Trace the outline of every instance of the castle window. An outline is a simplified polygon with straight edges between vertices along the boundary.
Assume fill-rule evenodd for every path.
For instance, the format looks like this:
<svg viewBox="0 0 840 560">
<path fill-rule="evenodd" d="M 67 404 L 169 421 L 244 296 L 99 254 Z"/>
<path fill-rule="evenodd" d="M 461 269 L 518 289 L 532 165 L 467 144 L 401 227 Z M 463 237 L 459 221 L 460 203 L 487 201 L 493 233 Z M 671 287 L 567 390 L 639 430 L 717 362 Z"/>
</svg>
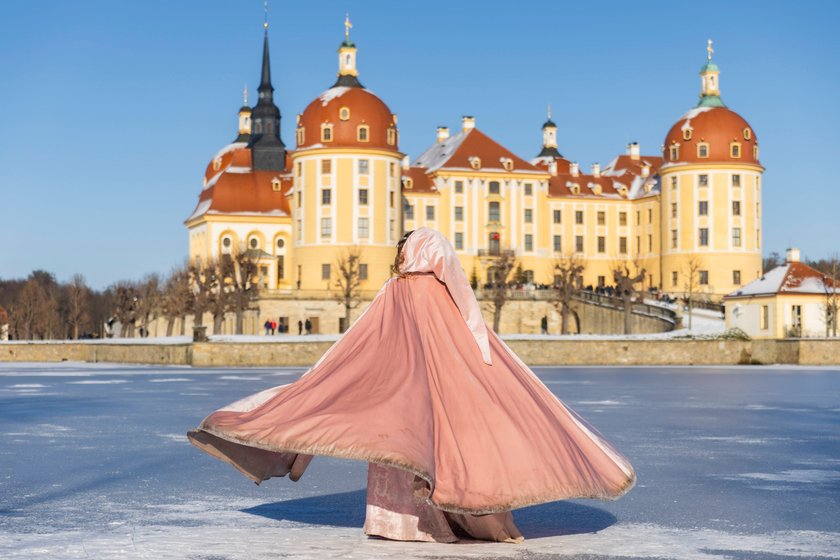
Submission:
<svg viewBox="0 0 840 560">
<path fill-rule="evenodd" d="M 597 214 L 597 225 L 601 226 L 605 225 L 606 220 L 605 215 L 605 211 L 598 211 Z"/>
<path fill-rule="evenodd" d="M 741 234 L 741 228 L 732 228 L 732 243 L 733 247 L 742 247 Z"/>
<path fill-rule="evenodd" d="M 736 200 L 732 201 L 732 214 L 735 216 L 740 216 L 741 214 L 741 203 L 739 200 Z"/>
<path fill-rule="evenodd" d="M 627 212 L 625 211 L 621 211 L 623 212 L 619 212 L 619 225 L 622 226 L 627 226 Z"/>
<path fill-rule="evenodd" d="M 488 207 L 488 222 L 500 222 L 500 203 L 496 201 L 490 201 Z"/>
<path fill-rule="evenodd" d="M 512 171 L 513 169 L 513 163 L 512 159 L 508 158 L 501 158 L 501 162 L 503 166 L 503 168 L 507 171 Z"/>
<path fill-rule="evenodd" d="M 692 139 L 692 135 L 693 129 L 689 127 L 686 127 L 682 129 L 683 135 L 683 139 L 687 141 Z"/>
<path fill-rule="evenodd" d="M 735 187 L 740 187 L 741 185 L 741 176 L 737 174 L 736 174 L 732 176 L 732 186 Z"/>
<path fill-rule="evenodd" d="M 603 236 L 598 236 L 597 239 L 597 249 L 598 253 L 605 253 L 606 251 L 606 238 Z"/>
<path fill-rule="evenodd" d="M 698 215 L 703 216 L 707 216 L 708 214 L 708 201 L 702 200 L 697 204 L 699 204 L 698 211 Z"/>
<path fill-rule="evenodd" d="M 321 173 L 324 174 L 331 174 L 331 160 L 329 159 L 323 159 L 325 160 L 321 160 Z"/>
<path fill-rule="evenodd" d="M 733 270 L 733 284 L 736 285 L 741 285 L 741 271 L 739 270 Z"/>
<path fill-rule="evenodd" d="M 525 183 L 524 186 L 524 192 L 525 196 L 531 196 L 532 194 L 532 183 Z"/>
<path fill-rule="evenodd" d="M 524 212 L 524 222 L 527 223 L 532 223 L 533 221 L 533 210 L 531 209 L 525 209 Z"/>
<path fill-rule="evenodd" d="M 410 178 L 406 178 L 404 181 L 405 188 L 410 191 L 413 187 L 413 180 Z"/>
<path fill-rule="evenodd" d="M 392 208 L 396 207 L 395 206 L 395 194 L 392 190 L 390 193 L 389 191 L 389 206 Z"/>
<path fill-rule="evenodd" d="M 457 206 L 456 205 L 454 215 L 455 213 L 455 221 L 459 222 L 463 221 L 463 206 Z"/>
<path fill-rule="evenodd" d="M 388 145 L 395 145 L 396 143 L 397 130 L 394 127 L 390 127 L 387 131 L 387 141 Z"/>
<path fill-rule="evenodd" d="M 332 234 L 332 222 L 331 217 L 322 217 L 321 220 L 321 237 L 330 237 Z"/>
<path fill-rule="evenodd" d="M 368 264 L 364 263 L 360 263 L 359 266 L 359 279 L 362 280 L 367 280 L 368 278 Z"/>
<path fill-rule="evenodd" d="M 232 245 L 232 241 L 231 237 L 227 236 L 222 239 L 222 252 L 225 254 L 230 254 Z"/>
<path fill-rule="evenodd" d="M 259 248 L 259 241 L 256 237 L 252 237 L 249 241 L 249 245 L 250 249 L 255 250 Z"/>
<path fill-rule="evenodd" d="M 331 189 L 324 189 L 321 191 L 322 197 L 322 205 L 331 205 Z"/>
<path fill-rule="evenodd" d="M 576 210 L 578 211 L 575 211 L 575 223 L 581 226 L 584 222 L 584 212 L 580 210 Z"/>
<path fill-rule="evenodd" d="M 361 142 L 369 142 L 369 126 L 365 125 L 359 125 L 357 128 L 357 140 Z"/>
<path fill-rule="evenodd" d="M 623 236 L 619 238 L 619 250 L 620 254 L 627 254 L 627 237 Z"/>
<path fill-rule="evenodd" d="M 457 194 L 461 194 L 463 193 L 464 185 L 463 181 L 457 180 L 455 182 L 455 193 Z"/>
<path fill-rule="evenodd" d="M 305 138 L 305 128 L 303 127 L 298 127 L 296 133 L 297 144 L 300 146 L 300 145 L 304 144 Z"/>
<path fill-rule="evenodd" d="M 678 216 L 678 207 L 677 203 L 671 203 L 671 218 L 677 218 Z"/>
<path fill-rule="evenodd" d="M 740 158 L 741 156 L 741 144 L 736 142 L 734 142 L 730 144 L 730 157 L 735 158 Z"/>
<path fill-rule="evenodd" d="M 648 234 L 648 252 L 653 252 L 653 236 L 652 234 Z"/>
<path fill-rule="evenodd" d="M 500 194 L 500 183 L 497 181 L 490 181 L 488 186 L 489 194 L 493 195 L 497 195 Z"/>
<path fill-rule="evenodd" d="M 469 162 L 472 168 L 477 170 L 481 168 L 481 162 L 480 158 L 473 156 L 469 158 Z"/>
<path fill-rule="evenodd" d="M 653 223 L 653 212 L 651 208 L 648 208 L 648 223 Z"/>
<path fill-rule="evenodd" d="M 744 140 L 750 140 L 752 137 L 752 133 L 751 129 L 747 127 L 743 131 L 743 136 Z"/>
<path fill-rule="evenodd" d="M 708 175 L 706 174 L 701 174 L 698 179 L 700 188 L 701 187 L 708 187 Z"/>
<path fill-rule="evenodd" d="M 323 264 L 322 265 L 322 280 L 330 280 L 331 265 L 327 263 Z"/>
<path fill-rule="evenodd" d="M 676 229 L 672 229 L 671 232 L 671 248 L 675 248 L 674 249 L 678 247 L 678 232 Z"/>
<path fill-rule="evenodd" d="M 368 189 L 363 188 L 358 190 L 358 201 L 359 205 L 364 205 L 362 206 L 368 205 Z"/>
<path fill-rule="evenodd" d="M 676 190 L 677 188 L 677 178 L 676 176 L 672 176 L 671 179 L 671 186 L 672 190 Z"/>
<path fill-rule="evenodd" d="M 430 205 L 426 206 L 426 219 L 429 221 L 434 221 L 435 219 L 435 206 L 433 205 Z"/>
<path fill-rule="evenodd" d="M 679 146 L 678 144 L 674 144 L 669 147 L 670 160 L 672 161 L 676 161 L 679 157 Z"/>
<path fill-rule="evenodd" d="M 281 183 L 279 179 L 278 178 L 274 178 L 273 180 L 272 178 L 272 187 L 273 191 L 280 191 L 281 189 Z"/>
<path fill-rule="evenodd" d="M 560 210 L 553 210 L 553 223 L 558 224 L 562 223 L 562 211 Z"/>
<path fill-rule="evenodd" d="M 697 148 L 697 158 L 708 158 L 709 148 L 708 143 L 698 143 Z"/>
<path fill-rule="evenodd" d="M 350 116 L 350 109 L 347 107 L 341 107 L 339 110 L 339 118 L 340 120 L 345 121 L 349 120 Z"/>
<path fill-rule="evenodd" d="M 358 236 L 365 239 L 369 237 L 369 221 L 368 217 L 358 217 Z"/>
<path fill-rule="evenodd" d="M 553 238 L 553 251 L 556 253 L 560 253 L 562 250 L 562 236 L 560 235 L 554 235 Z"/>
<path fill-rule="evenodd" d="M 369 173 L 369 160 L 365 159 L 362 159 L 358 160 L 358 173 L 362 175 L 365 175 Z"/>
<path fill-rule="evenodd" d="M 580 235 L 579 235 L 575 237 L 575 251 L 581 254 L 584 250 L 584 237 Z"/>
<path fill-rule="evenodd" d="M 709 245 L 709 241 L 708 228 L 699 228 L 699 245 L 706 247 Z"/>
<path fill-rule="evenodd" d="M 222 159 L 221 157 L 216 157 L 213 161 L 213 167 L 214 171 L 218 171 L 221 167 Z"/>
<path fill-rule="evenodd" d="M 678 284 L 678 272 L 676 271 L 672 271 L 672 286 L 676 287 Z"/>
<path fill-rule="evenodd" d="M 411 204 L 406 202 L 404 206 L 404 218 L 407 220 L 414 220 L 414 206 Z"/>
<path fill-rule="evenodd" d="M 285 243 L 284 239 L 280 238 L 278 239 L 277 240 L 276 245 L 278 249 L 282 249 L 285 247 Z"/>
<path fill-rule="evenodd" d="M 533 251 L 533 235 L 531 234 L 525 234 L 524 239 L 524 250 L 527 251 Z"/>
<path fill-rule="evenodd" d="M 461 232 L 456 232 L 455 235 L 455 249 L 458 250 L 463 250 L 464 245 L 463 242 L 463 233 Z"/>
<path fill-rule="evenodd" d="M 758 160 L 759 154 L 759 152 L 758 145 L 754 145 L 753 148 L 753 159 Z"/>
<path fill-rule="evenodd" d="M 702 285 L 708 285 L 709 283 L 709 274 L 707 270 L 701 270 L 697 272 L 699 273 L 699 284 Z"/>
<path fill-rule="evenodd" d="M 333 142 L 333 124 L 321 124 L 321 142 Z"/>
</svg>

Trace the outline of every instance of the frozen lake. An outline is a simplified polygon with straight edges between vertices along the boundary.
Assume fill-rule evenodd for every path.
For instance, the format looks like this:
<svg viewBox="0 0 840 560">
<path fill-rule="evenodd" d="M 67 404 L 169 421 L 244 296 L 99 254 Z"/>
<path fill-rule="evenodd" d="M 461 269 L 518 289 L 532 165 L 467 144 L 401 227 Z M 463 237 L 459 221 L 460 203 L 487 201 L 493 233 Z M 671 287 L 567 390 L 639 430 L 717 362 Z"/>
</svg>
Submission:
<svg viewBox="0 0 840 560">
<path fill-rule="evenodd" d="M 520 545 L 468 543 L 453 545 L 399 543 L 369 539 L 363 534 L 366 464 L 317 457 L 300 483 L 276 478 L 258 487 L 230 467 L 189 446 L 184 434 L 211 411 L 251 393 L 295 380 L 304 369 L 204 369 L 67 363 L 63 364 L 0 364 L 0 558 L 188 559 L 349 558 L 475 558 L 570 559 L 647 558 L 773 560 L 793 558 L 840 558 L 840 369 L 773 367 L 707 368 L 535 368 L 539 376 L 561 399 L 584 416 L 633 461 L 639 480 L 636 488 L 618 502 L 579 501 L 554 503 L 516 511 L 514 516 L 527 541 Z"/>
</svg>

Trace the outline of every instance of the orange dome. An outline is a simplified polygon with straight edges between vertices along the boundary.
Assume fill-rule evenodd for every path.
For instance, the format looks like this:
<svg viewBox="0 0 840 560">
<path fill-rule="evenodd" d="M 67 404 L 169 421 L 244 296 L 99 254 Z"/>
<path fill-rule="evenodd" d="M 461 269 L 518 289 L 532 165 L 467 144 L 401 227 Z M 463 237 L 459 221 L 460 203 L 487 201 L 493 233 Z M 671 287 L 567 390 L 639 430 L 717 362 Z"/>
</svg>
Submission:
<svg viewBox="0 0 840 560">
<path fill-rule="evenodd" d="M 758 159 L 758 145 L 757 138 L 751 126 L 738 114 L 725 107 L 700 106 L 693 109 L 681 117 L 671 128 L 666 137 L 663 148 L 663 157 L 666 164 L 671 163 L 736 163 L 760 165 Z"/>
<path fill-rule="evenodd" d="M 398 141 L 396 117 L 384 102 L 369 90 L 359 87 L 336 86 L 327 90 L 309 104 L 298 120 L 297 147 L 300 149 L 314 146 L 368 148 L 398 151 Z M 322 133 L 322 128 L 331 128 L 330 133 Z"/>
</svg>

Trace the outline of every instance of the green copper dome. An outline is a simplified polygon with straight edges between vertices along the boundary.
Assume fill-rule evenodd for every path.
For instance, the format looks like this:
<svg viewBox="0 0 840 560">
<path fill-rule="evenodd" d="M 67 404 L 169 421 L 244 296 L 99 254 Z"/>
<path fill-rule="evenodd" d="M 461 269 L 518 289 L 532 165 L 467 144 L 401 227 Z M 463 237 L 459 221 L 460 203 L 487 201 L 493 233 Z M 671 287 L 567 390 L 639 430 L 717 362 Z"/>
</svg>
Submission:
<svg viewBox="0 0 840 560">
<path fill-rule="evenodd" d="M 726 107 L 720 96 L 716 95 L 701 95 L 700 99 L 696 107 Z"/>
<path fill-rule="evenodd" d="M 701 69 L 699 74 L 703 74 L 707 72 L 719 72 L 719 70 L 718 66 L 714 63 L 710 61 L 709 60 Z"/>
</svg>

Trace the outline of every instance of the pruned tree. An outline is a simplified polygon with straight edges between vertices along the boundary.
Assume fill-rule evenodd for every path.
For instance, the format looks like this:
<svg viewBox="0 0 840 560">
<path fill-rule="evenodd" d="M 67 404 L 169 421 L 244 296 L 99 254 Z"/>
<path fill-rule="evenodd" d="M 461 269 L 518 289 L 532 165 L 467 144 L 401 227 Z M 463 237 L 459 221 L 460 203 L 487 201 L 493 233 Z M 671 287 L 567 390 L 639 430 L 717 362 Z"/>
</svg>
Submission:
<svg viewBox="0 0 840 560">
<path fill-rule="evenodd" d="M 229 304 L 235 315 L 235 334 L 243 334 L 243 324 L 244 312 L 248 310 L 258 295 L 259 288 L 258 284 L 259 254 L 256 250 L 246 249 L 244 243 L 231 255 L 222 256 L 223 286 L 230 292 Z"/>
<path fill-rule="evenodd" d="M 510 279 L 511 273 L 519 265 L 512 251 L 502 251 L 499 256 L 494 257 L 489 269 L 491 280 L 489 287 L 490 303 L 493 314 L 493 330 L 497 333 L 499 330 L 500 320 L 503 308 L 510 296 Z"/>
<path fill-rule="evenodd" d="M 185 335 L 186 316 L 194 308 L 193 293 L 191 289 L 189 267 L 181 266 L 172 270 L 163 287 L 161 299 L 161 311 L 167 319 L 166 336 L 168 337 L 173 335 L 175 319 L 180 321 L 180 336 Z"/>
<path fill-rule="evenodd" d="M 210 312 L 213 317 L 213 333 L 220 335 L 225 313 L 230 306 L 230 293 L 224 284 L 224 278 L 223 267 L 218 259 L 211 258 L 204 261 L 196 259 L 190 263 L 189 268 L 190 281 L 193 293 L 194 321 L 195 327 L 203 327 L 203 312 Z"/>
<path fill-rule="evenodd" d="M 51 298 L 41 281 L 33 274 L 26 282 L 19 294 L 16 304 L 11 310 L 11 326 L 17 339 L 39 339 L 44 340 L 52 337 L 58 320 L 57 305 L 55 300 Z"/>
<path fill-rule="evenodd" d="M 685 282 L 684 286 L 687 296 L 687 308 L 689 320 L 688 325 L 690 331 L 693 325 L 692 319 L 694 298 L 699 286 L 699 274 L 704 265 L 703 259 L 695 253 L 688 257 L 684 264 L 683 270 Z"/>
<path fill-rule="evenodd" d="M 836 253 L 830 257 L 822 268 L 825 274 L 822 280 L 825 294 L 823 306 L 823 312 L 825 325 L 826 337 L 837 337 L 839 317 L 838 313 L 840 310 L 840 258 Z"/>
<path fill-rule="evenodd" d="M 90 318 L 89 308 L 90 296 L 90 290 L 81 274 L 75 274 L 66 287 L 66 316 L 70 331 L 70 336 L 74 339 L 78 339 L 82 330 L 89 324 Z"/>
<path fill-rule="evenodd" d="M 583 274 L 587 264 L 579 253 L 572 253 L 568 255 L 562 255 L 556 259 L 553 267 L 554 279 L 554 297 L 552 303 L 561 315 L 561 334 L 569 334 L 569 320 L 574 312 L 574 300 L 581 290 Z"/>
<path fill-rule="evenodd" d="M 161 281 L 160 276 L 155 272 L 144 277 L 137 285 L 137 317 L 140 323 L 141 336 L 149 336 L 150 332 L 150 325 L 159 313 L 161 301 Z"/>
<path fill-rule="evenodd" d="M 622 300 L 624 317 L 624 334 L 632 334 L 632 305 L 636 295 L 637 295 L 636 284 L 644 282 L 646 272 L 644 268 L 639 269 L 637 264 L 636 268 L 639 272 L 634 275 L 630 272 L 629 266 L 625 263 L 612 267 L 613 279 L 616 286 L 617 294 Z"/>
<path fill-rule="evenodd" d="M 138 315 L 139 292 L 135 283 L 127 281 L 121 281 L 116 284 L 113 289 L 114 295 L 114 303 L 113 318 L 121 324 L 121 336 L 127 338 L 134 338 Z"/>
<path fill-rule="evenodd" d="M 361 302 L 362 265 L 361 261 L 362 251 L 360 247 L 356 246 L 347 249 L 337 255 L 334 265 L 337 271 L 334 286 L 335 290 L 334 295 L 336 301 L 344 306 L 345 313 L 343 326 L 346 331 L 350 324 L 351 311 L 359 306 Z"/>
</svg>

